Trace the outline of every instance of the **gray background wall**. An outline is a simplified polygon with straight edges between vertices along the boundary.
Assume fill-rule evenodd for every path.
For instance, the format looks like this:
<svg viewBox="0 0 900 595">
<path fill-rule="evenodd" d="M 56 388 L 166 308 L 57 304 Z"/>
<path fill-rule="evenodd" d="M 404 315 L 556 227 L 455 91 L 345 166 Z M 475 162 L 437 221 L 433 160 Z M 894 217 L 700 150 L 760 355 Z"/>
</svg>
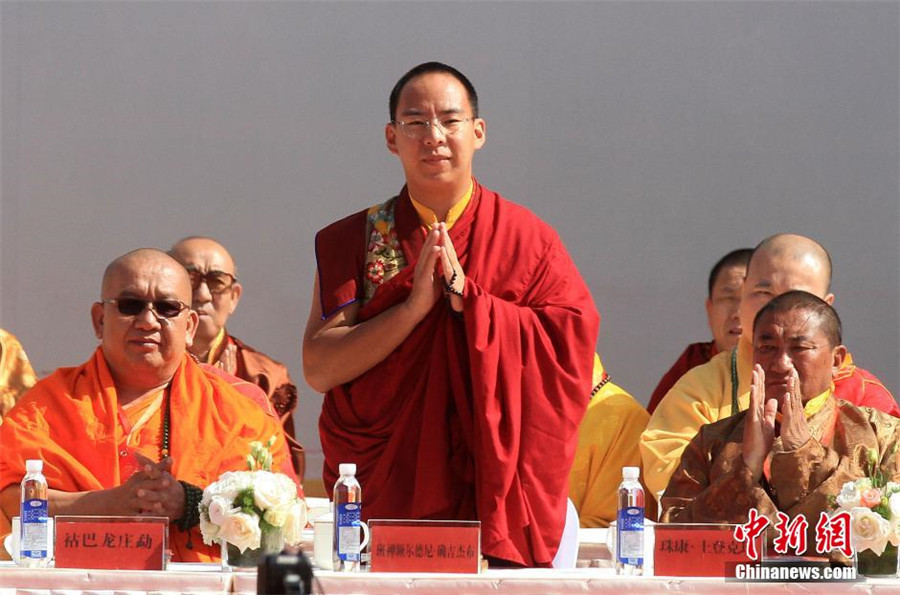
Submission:
<svg viewBox="0 0 900 595">
<path fill-rule="evenodd" d="M 468 73 L 479 91 L 489 139 L 475 161 L 479 181 L 534 210 L 558 229 L 594 294 L 602 319 L 598 348 L 613 378 L 643 402 L 687 342 L 708 339 L 703 306 L 707 271 L 720 255 L 779 231 L 795 231 L 822 240 L 835 259 L 837 306 L 845 321 L 847 342 L 857 359 L 897 393 L 900 332 L 900 216 L 898 84 L 900 8 L 897 2 L 506 2 L 227 2 L 2 2 L 2 197 L 0 233 L 0 324 L 20 337 L 39 371 L 83 362 L 95 346 L 88 315 L 103 268 L 113 257 L 141 245 L 165 247 L 187 234 L 210 234 L 226 242 L 238 261 L 246 294 L 230 327 L 235 334 L 288 364 L 302 392 L 298 426 L 315 476 L 321 462 L 316 425 L 321 398 L 301 382 L 300 347 L 314 272 L 313 235 L 328 222 L 391 196 L 403 183 L 399 165 L 383 146 L 388 92 L 399 75 L 419 62 L 438 58 Z"/>
</svg>

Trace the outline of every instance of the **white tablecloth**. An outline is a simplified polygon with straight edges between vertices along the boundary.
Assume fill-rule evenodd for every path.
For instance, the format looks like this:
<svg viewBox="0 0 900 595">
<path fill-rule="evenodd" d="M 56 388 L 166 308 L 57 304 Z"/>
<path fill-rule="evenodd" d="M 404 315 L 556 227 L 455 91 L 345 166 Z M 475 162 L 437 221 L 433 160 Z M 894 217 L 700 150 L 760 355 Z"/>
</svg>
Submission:
<svg viewBox="0 0 900 595">
<path fill-rule="evenodd" d="M 752 584 L 705 578 L 680 579 L 659 577 L 618 577 L 610 567 L 564 571 L 544 569 L 490 570 L 479 575 L 388 573 L 351 573 L 317 572 L 318 592 L 332 595 L 347 594 L 394 595 L 405 592 L 466 594 L 473 593 L 514 593 L 524 595 L 547 595 L 559 593 L 654 593 L 673 592 L 696 593 L 752 593 L 768 592 L 810 594 L 829 593 L 900 594 L 900 580 L 874 579 L 858 583 L 784 583 Z M 251 594 L 256 592 L 256 571 L 222 572 L 219 566 L 211 564 L 176 565 L 162 572 L 52 569 L 24 569 L 3 562 L 0 566 L 0 594 L 5 595 L 131 595 L 192 593 L 203 594 L 223 594 L 231 592 Z"/>
</svg>

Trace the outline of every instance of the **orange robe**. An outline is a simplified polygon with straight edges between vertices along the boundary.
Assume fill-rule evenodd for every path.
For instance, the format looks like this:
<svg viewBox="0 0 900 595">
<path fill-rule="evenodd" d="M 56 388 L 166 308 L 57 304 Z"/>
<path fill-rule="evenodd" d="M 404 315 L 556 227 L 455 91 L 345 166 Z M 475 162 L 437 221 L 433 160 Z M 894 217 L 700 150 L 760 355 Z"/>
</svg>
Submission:
<svg viewBox="0 0 900 595">
<path fill-rule="evenodd" d="M 132 465 L 129 457 L 119 457 L 126 442 L 126 433 L 120 420 L 116 389 L 102 351 L 98 348 L 91 359 L 81 366 L 60 369 L 37 384 L 9 413 L 0 427 L 0 490 L 18 483 L 25 472 L 25 460 L 33 458 L 43 459 L 45 476 L 51 489 L 73 492 L 109 489 L 120 485 L 128 479 L 122 471 Z M 273 468 L 290 471 L 289 452 L 279 422 L 233 388 L 228 382 L 213 374 L 205 372 L 186 355 L 171 380 L 169 393 L 171 401 L 170 445 L 174 477 L 202 488 L 213 482 L 224 472 L 245 470 L 250 441 L 266 441 L 275 434 L 279 437 L 273 449 Z M 210 561 L 219 558 L 219 546 L 205 546 L 198 526 L 184 533 L 171 524 L 169 544 L 175 561 Z M 161 441 L 152 437 L 161 435 L 163 404 L 143 425 L 135 450 L 158 461 Z M 189 537 L 194 549 L 186 548 Z"/>
<path fill-rule="evenodd" d="M 244 343 L 222 329 L 222 338 L 209 354 L 207 363 L 220 369 L 259 388 L 268 402 L 268 406 L 280 420 L 288 440 L 295 472 L 302 481 L 305 470 L 305 450 L 296 438 L 293 415 L 298 401 L 298 392 L 289 375 L 287 367 Z M 229 350 L 235 354 L 231 359 L 224 357 Z"/>
</svg>

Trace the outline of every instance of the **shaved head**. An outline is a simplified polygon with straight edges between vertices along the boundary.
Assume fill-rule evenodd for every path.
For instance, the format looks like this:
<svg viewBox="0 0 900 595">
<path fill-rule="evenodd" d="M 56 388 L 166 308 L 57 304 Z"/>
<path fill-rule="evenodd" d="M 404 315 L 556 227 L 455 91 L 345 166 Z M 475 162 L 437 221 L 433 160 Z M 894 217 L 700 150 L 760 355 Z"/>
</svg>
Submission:
<svg viewBox="0 0 900 595">
<path fill-rule="evenodd" d="M 104 272 L 101 287 L 101 294 L 104 298 L 116 296 L 109 295 L 111 288 L 123 274 L 136 270 L 143 269 L 149 265 L 163 269 L 170 269 L 175 278 L 180 300 L 190 305 L 190 279 L 186 270 L 180 263 L 165 252 L 154 248 L 140 248 L 127 253 L 110 262 Z"/>
<path fill-rule="evenodd" d="M 806 291 L 831 304 L 835 298 L 830 292 L 832 271 L 831 260 L 826 250 L 812 239 L 797 234 L 778 234 L 763 240 L 755 249 L 749 263 L 742 291 L 740 310 L 742 332 L 746 338 L 752 339 L 753 322 L 757 313 L 772 299 L 784 293 L 795 290 Z"/>
<path fill-rule="evenodd" d="M 809 268 L 814 267 L 824 284 L 823 294 L 829 293 L 832 276 L 832 263 L 829 253 L 817 242 L 804 236 L 795 234 L 776 234 L 762 241 L 754 250 L 748 266 L 752 266 L 753 261 L 757 256 L 781 259 L 785 261 L 799 263 Z"/>
<path fill-rule="evenodd" d="M 232 256 L 224 246 L 220 242 L 213 238 L 204 236 L 190 236 L 182 239 L 175 243 L 169 251 L 170 255 L 183 264 L 186 256 L 202 251 L 212 251 L 219 254 L 223 261 L 223 270 L 237 277 L 236 265 Z"/>
<path fill-rule="evenodd" d="M 242 294 L 242 286 L 237 280 L 237 271 L 233 257 L 223 245 L 213 238 L 201 236 L 190 236 L 179 241 L 170 249 L 169 254 L 182 264 L 190 276 L 192 292 L 192 308 L 199 316 L 199 326 L 190 351 L 203 361 L 209 357 L 213 345 L 218 344 L 230 316 L 235 310 Z"/>
</svg>

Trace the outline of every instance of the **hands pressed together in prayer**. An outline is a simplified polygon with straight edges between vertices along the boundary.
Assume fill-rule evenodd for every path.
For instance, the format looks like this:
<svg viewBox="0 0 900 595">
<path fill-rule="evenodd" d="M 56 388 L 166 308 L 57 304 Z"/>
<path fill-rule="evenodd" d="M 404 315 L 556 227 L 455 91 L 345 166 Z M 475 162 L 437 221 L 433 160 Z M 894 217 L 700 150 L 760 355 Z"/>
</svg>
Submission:
<svg viewBox="0 0 900 595">
<path fill-rule="evenodd" d="M 787 389 L 781 401 L 781 409 L 782 417 L 779 428 L 775 426 L 779 405 L 775 398 L 766 399 L 765 386 L 765 375 L 761 365 L 754 365 L 750 394 L 750 403 L 745 422 L 743 437 L 743 459 L 745 464 L 753 473 L 755 482 L 762 476 L 764 463 L 771 452 L 775 439 L 780 436 L 782 440 L 782 448 L 786 451 L 794 450 L 804 445 L 811 437 L 808 423 L 804 411 L 799 379 L 796 369 L 792 370 Z"/>
<path fill-rule="evenodd" d="M 142 468 L 120 486 L 111 490 L 112 504 L 118 514 L 129 515 L 167 516 L 170 520 L 178 520 L 184 515 L 185 497 L 184 490 L 181 484 L 171 473 L 173 461 L 170 456 L 157 463 L 139 454 L 134 454 Z"/>
<path fill-rule="evenodd" d="M 463 306 L 462 296 L 465 285 L 465 274 L 459 261 L 445 223 L 441 222 L 433 224 L 428 232 L 415 269 L 412 290 L 407 302 L 410 308 L 423 319 L 443 292 L 449 297 L 451 308 L 456 312 L 462 312 Z"/>
</svg>

